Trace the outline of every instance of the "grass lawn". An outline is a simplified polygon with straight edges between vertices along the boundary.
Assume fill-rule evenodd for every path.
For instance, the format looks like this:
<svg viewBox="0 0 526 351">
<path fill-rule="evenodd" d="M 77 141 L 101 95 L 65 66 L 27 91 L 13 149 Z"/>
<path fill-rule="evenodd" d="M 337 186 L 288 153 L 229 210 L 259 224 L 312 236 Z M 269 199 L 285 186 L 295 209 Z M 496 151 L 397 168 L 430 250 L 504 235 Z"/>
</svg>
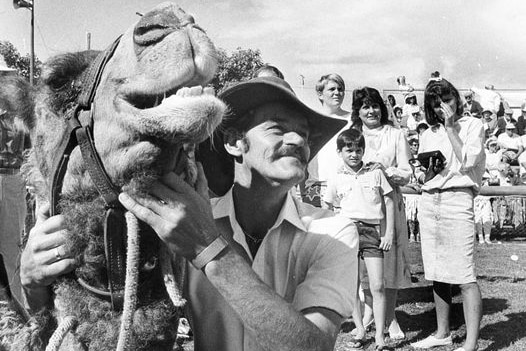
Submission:
<svg viewBox="0 0 526 351">
<path fill-rule="evenodd" d="M 526 351 L 526 238 L 501 236 L 492 244 L 475 244 L 475 256 L 478 280 L 483 299 L 483 315 L 479 343 L 479 351 L 494 351 L 498 350 L 515 351 Z M 399 305 L 396 311 L 399 322 L 406 335 L 405 340 L 387 343 L 396 350 L 416 350 L 408 344 L 426 337 L 436 329 L 435 314 L 430 282 L 425 281 L 419 243 L 410 243 L 409 247 L 413 287 L 399 291 Z M 465 337 L 465 328 L 460 294 L 458 290 L 453 300 L 454 304 L 452 311 L 451 325 L 454 344 L 450 346 L 433 348 L 432 351 L 451 351 L 461 346 Z M 340 351 L 350 350 L 347 343 L 351 340 L 350 331 L 354 327 L 352 323 L 344 323 L 336 344 L 335 350 Z M 374 351 L 374 330 L 368 333 L 365 351 Z M 193 341 L 184 344 L 184 350 L 193 351 Z M 517 254 L 518 260 L 514 261 L 509 257 Z"/>
<path fill-rule="evenodd" d="M 483 316 L 479 344 L 479 350 L 492 351 L 496 350 L 519 351 L 526 351 L 526 238 L 517 238 L 502 236 L 493 245 L 475 244 L 475 255 L 477 276 L 483 299 Z M 419 243 L 411 243 L 409 247 L 411 262 L 411 268 L 414 283 L 411 288 L 399 291 L 399 306 L 396 313 L 401 327 L 406 333 L 406 339 L 388 344 L 397 350 L 415 350 L 408 344 L 426 337 L 435 330 L 436 323 L 432 292 L 430 283 L 423 278 L 423 270 L 420 247 Z M 433 348 L 434 351 L 448 351 L 453 350 L 461 346 L 465 337 L 465 330 L 460 293 L 458 291 L 453 300 L 454 304 L 452 311 L 451 325 L 454 344 L 450 346 Z M 352 323 L 344 323 L 336 345 L 336 350 L 340 351 L 349 350 L 347 344 L 351 338 L 349 331 L 353 328 Z M 367 334 L 368 342 L 364 350 L 374 350 L 374 330 Z M 518 260 L 514 261 L 509 257 L 517 254 Z"/>
</svg>

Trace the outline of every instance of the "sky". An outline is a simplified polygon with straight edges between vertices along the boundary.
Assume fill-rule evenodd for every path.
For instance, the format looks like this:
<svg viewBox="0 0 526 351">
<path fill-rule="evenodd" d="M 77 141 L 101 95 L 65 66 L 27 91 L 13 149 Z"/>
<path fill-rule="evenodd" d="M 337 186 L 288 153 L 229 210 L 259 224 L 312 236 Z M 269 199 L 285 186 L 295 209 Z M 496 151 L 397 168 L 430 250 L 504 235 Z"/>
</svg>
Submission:
<svg viewBox="0 0 526 351">
<path fill-rule="evenodd" d="M 487 84 L 492 84 L 503 92 L 512 105 L 519 105 L 526 97 L 526 0 L 338 0 L 324 1 L 302 0 L 182 0 L 177 3 L 187 12 L 193 15 L 199 25 L 205 29 L 216 46 L 231 51 L 238 47 L 260 49 L 264 61 L 280 68 L 299 96 L 311 105 L 317 104 L 314 86 L 321 75 L 336 72 L 344 78 L 348 92 L 343 107 L 349 107 L 351 89 L 363 86 L 371 86 L 380 89 L 397 89 L 396 77 L 404 75 L 407 83 L 418 89 L 424 88 L 431 72 L 438 71 L 458 88 L 483 87 Z M 146 12 L 159 2 L 150 0 L 35 0 L 35 53 L 42 60 L 61 53 L 86 49 L 86 33 L 91 32 L 91 49 L 103 49 L 138 19 L 136 12 Z M 30 14 L 26 9 L 14 9 L 10 0 L 3 0 L 0 5 L 0 39 L 12 42 L 22 54 L 29 52 Z M 504 89 L 525 89 L 512 91 Z"/>
</svg>

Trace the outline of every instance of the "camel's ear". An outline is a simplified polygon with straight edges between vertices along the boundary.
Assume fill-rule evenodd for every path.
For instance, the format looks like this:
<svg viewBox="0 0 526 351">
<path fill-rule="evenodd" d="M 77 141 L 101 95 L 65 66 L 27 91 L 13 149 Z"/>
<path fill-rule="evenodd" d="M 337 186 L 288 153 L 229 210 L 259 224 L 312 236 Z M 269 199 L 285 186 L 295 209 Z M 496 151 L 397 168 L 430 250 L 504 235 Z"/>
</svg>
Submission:
<svg viewBox="0 0 526 351">
<path fill-rule="evenodd" d="M 85 52 L 71 53 L 54 56 L 46 62 L 42 69 L 41 84 L 49 88 L 48 96 L 46 104 L 53 112 L 61 114 L 66 112 L 76 100 L 82 89 L 82 76 L 92 62 L 97 57 L 98 51 L 83 51 Z"/>
<path fill-rule="evenodd" d="M 42 72 L 42 82 L 53 90 L 60 90 L 69 89 L 72 82 L 76 79 L 80 78 L 81 74 L 85 71 L 96 57 L 99 52 L 97 51 L 82 51 L 84 52 L 68 53 L 54 56 L 47 61 L 43 67 Z"/>
<path fill-rule="evenodd" d="M 237 130 L 233 128 L 228 128 L 224 133 L 224 146 L 227 152 L 231 155 L 237 160 L 242 154 L 246 147 L 243 134 Z"/>
</svg>

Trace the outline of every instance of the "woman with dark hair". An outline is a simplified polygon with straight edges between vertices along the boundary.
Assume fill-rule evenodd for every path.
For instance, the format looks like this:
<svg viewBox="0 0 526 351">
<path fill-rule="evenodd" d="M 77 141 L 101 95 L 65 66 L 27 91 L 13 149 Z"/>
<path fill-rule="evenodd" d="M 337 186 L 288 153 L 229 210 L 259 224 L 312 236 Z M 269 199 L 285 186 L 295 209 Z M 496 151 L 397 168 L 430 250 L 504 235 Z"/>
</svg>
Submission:
<svg viewBox="0 0 526 351">
<path fill-rule="evenodd" d="M 485 167 L 484 138 L 484 131 L 482 123 L 479 119 L 463 116 L 463 105 L 457 90 L 451 83 L 442 78 L 432 78 L 425 89 L 424 106 L 431 127 L 421 135 L 419 153 L 440 151 L 445 158 L 444 166 L 437 169 L 434 165 L 424 175 L 426 180 L 422 188 L 419 210 L 422 254 L 426 279 L 433 282 L 434 299 L 436 308 L 437 329 L 435 333 L 411 346 L 419 348 L 427 348 L 452 344 L 449 321 L 451 305 L 450 284 L 460 284 L 463 301 L 463 308 L 466 325 L 466 339 L 464 345 L 455 351 L 471 351 L 476 350 L 482 312 L 482 303 L 480 291 L 476 279 L 473 256 L 475 227 L 473 206 L 474 196 L 479 192 Z"/>
<path fill-rule="evenodd" d="M 411 178 L 412 170 L 408 160 L 411 158 L 408 144 L 402 130 L 393 127 L 389 122 L 387 109 L 383 100 L 378 91 L 373 88 L 365 87 L 353 91 L 353 97 L 351 117 L 351 127 L 362 131 L 366 142 L 365 152 L 363 158 L 364 163 L 369 164 L 373 167 L 381 167 L 393 187 L 395 204 L 395 233 L 391 250 L 385 253 L 384 260 L 384 268 L 386 304 L 386 321 L 391 339 L 400 339 L 405 337 L 396 319 L 395 310 L 398 289 L 410 286 L 410 273 L 407 258 L 408 233 L 403 198 L 399 186 L 407 184 Z M 367 326 L 372 322 L 371 299 L 371 293 L 365 289 L 366 305 L 363 324 Z M 375 326 L 380 329 L 385 326 Z"/>
<path fill-rule="evenodd" d="M 393 108 L 396 106 L 396 100 L 394 96 L 393 95 L 389 95 L 388 94 L 387 99 L 392 109 Z"/>
</svg>

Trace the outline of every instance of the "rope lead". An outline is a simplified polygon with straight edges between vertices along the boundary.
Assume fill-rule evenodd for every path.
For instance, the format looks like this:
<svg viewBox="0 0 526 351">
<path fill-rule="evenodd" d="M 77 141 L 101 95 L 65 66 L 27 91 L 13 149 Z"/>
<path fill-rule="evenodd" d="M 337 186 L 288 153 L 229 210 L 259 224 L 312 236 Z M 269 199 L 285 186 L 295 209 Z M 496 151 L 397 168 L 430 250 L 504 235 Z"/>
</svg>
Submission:
<svg viewBox="0 0 526 351">
<path fill-rule="evenodd" d="M 126 275 L 124 297 L 124 303 L 118 342 L 117 347 L 117 351 L 124 351 L 128 349 L 132 334 L 131 330 L 133 321 L 133 316 L 136 308 L 137 302 L 138 272 L 140 250 L 139 243 L 139 224 L 137 218 L 129 212 L 126 212 L 125 216 L 128 230 L 127 249 Z"/>
</svg>

